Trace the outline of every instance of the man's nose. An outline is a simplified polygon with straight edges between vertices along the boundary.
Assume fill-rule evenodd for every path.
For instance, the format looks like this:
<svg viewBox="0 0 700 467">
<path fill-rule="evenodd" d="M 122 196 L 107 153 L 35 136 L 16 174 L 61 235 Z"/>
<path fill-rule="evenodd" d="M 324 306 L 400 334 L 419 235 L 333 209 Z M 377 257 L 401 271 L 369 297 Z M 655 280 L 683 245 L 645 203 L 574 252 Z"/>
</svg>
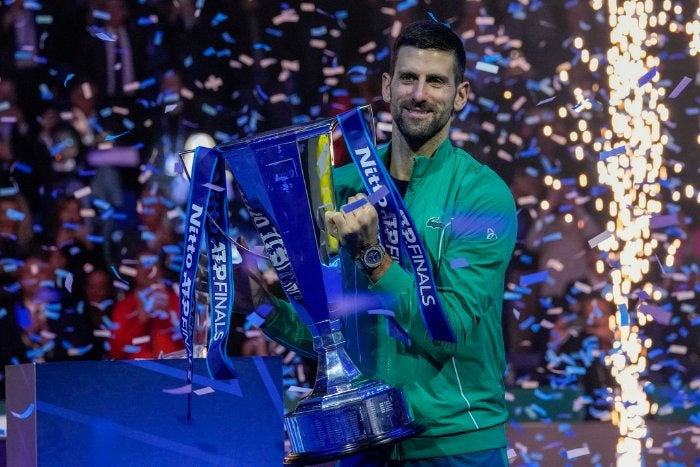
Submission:
<svg viewBox="0 0 700 467">
<path fill-rule="evenodd" d="M 426 83 L 424 79 L 419 79 L 415 81 L 412 91 L 412 96 L 415 101 L 420 102 L 425 100 L 427 96 L 426 95 Z"/>
</svg>

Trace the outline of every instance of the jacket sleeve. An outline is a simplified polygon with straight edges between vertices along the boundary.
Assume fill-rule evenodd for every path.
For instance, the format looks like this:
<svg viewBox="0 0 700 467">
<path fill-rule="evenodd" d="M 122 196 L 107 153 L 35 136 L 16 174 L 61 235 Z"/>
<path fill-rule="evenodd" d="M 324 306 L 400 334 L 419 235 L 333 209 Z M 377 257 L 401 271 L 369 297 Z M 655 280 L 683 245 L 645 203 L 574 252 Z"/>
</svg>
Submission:
<svg viewBox="0 0 700 467">
<path fill-rule="evenodd" d="M 266 322 L 262 325 L 262 329 L 265 334 L 273 340 L 288 348 L 302 355 L 315 360 L 317 356 L 313 346 L 313 339 L 308 329 L 301 321 L 290 303 L 282 299 L 274 298 L 272 304 L 274 308 L 273 316 Z"/>
<path fill-rule="evenodd" d="M 437 262 L 432 265 L 441 304 L 456 338 L 456 343 L 432 340 L 427 331 L 420 311 L 419 300 L 413 275 L 395 263 L 390 268 L 369 290 L 376 293 L 386 308 L 394 311 L 397 322 L 411 337 L 412 342 L 438 362 L 444 362 L 460 352 L 469 338 L 476 324 L 487 314 L 489 319 L 500 321 L 501 314 L 505 271 L 514 247 L 517 233 L 517 223 L 514 201 L 509 190 L 496 174 L 492 174 L 483 186 L 463 191 L 458 197 L 450 225 L 446 227 L 445 238 Z"/>
</svg>

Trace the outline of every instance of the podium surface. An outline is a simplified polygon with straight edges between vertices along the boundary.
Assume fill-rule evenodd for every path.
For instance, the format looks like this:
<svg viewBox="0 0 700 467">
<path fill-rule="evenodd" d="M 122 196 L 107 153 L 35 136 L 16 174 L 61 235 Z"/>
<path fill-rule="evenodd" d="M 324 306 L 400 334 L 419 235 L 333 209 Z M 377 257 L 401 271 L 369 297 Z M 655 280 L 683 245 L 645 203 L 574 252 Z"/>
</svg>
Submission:
<svg viewBox="0 0 700 467">
<path fill-rule="evenodd" d="M 192 419 L 187 421 L 187 394 L 171 394 L 186 384 L 186 360 L 96 361 L 15 365 L 6 367 L 7 384 L 7 460 L 9 466 L 140 466 L 281 465 L 283 457 L 282 361 L 279 357 L 243 357 L 233 359 L 239 378 L 227 381 L 210 380 L 204 359 L 196 359 L 192 399 Z"/>
</svg>

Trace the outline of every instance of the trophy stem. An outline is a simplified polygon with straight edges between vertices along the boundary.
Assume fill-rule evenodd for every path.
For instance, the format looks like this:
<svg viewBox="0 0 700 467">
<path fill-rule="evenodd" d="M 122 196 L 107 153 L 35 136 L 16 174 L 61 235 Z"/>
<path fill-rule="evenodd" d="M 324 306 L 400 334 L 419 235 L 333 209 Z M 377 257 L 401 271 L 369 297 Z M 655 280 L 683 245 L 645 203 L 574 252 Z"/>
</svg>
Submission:
<svg viewBox="0 0 700 467">
<path fill-rule="evenodd" d="M 299 402 L 297 408 L 285 416 L 285 424 L 292 448 L 291 452 L 285 459 L 286 465 L 298 465 L 320 463 L 411 436 L 420 431 L 414 421 L 402 392 L 380 381 L 371 380 L 362 375 L 346 353 L 344 339 L 340 330 L 334 330 L 314 338 L 314 347 L 318 354 L 318 367 L 316 381 L 311 393 Z M 331 323 L 331 328 L 337 328 L 337 323 Z"/>
</svg>

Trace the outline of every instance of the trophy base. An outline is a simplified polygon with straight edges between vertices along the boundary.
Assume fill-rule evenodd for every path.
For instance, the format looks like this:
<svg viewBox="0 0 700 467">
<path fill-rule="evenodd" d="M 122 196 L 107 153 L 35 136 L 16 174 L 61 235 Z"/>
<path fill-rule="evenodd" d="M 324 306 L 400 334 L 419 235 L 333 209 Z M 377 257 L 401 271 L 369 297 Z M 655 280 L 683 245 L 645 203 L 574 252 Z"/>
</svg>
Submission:
<svg viewBox="0 0 700 467">
<path fill-rule="evenodd" d="M 285 424 L 293 451 L 284 458 L 285 465 L 304 465 L 321 463 L 409 437 L 418 433 L 421 429 L 413 420 L 404 397 L 402 391 L 377 381 L 367 381 L 361 386 L 337 393 L 318 396 L 313 393 L 301 402 L 297 408 L 285 416 Z"/>
</svg>

